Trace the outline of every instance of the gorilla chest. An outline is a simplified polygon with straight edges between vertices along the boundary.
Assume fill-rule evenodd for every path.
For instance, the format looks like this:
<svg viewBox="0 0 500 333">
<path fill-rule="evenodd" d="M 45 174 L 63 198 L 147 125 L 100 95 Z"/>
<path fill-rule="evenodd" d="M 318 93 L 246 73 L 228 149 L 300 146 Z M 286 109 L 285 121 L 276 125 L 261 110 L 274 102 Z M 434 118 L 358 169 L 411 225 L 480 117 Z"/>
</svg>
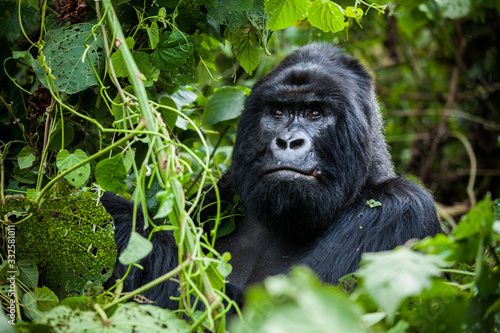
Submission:
<svg viewBox="0 0 500 333">
<path fill-rule="evenodd" d="M 219 253 L 230 252 L 231 256 L 230 264 L 232 265 L 232 272 L 229 276 L 229 281 L 243 287 L 259 282 L 270 275 L 282 273 L 286 273 L 291 266 L 296 263 L 300 253 L 304 253 L 306 249 L 304 245 L 270 231 L 252 218 L 245 217 L 239 221 L 237 229 L 231 234 L 217 241 L 216 248 Z"/>
</svg>

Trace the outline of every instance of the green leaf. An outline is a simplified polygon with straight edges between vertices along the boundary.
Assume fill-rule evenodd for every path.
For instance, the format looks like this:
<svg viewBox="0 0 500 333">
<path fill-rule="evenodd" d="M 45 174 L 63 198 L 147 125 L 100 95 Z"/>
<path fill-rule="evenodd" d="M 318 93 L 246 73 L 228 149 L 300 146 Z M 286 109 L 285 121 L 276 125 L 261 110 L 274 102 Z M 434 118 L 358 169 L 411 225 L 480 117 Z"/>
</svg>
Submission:
<svg viewBox="0 0 500 333">
<path fill-rule="evenodd" d="M 111 60 L 114 72 L 116 77 L 126 77 L 128 74 L 127 69 L 124 62 L 123 61 L 121 53 L 118 49 L 111 56 Z"/>
<path fill-rule="evenodd" d="M 258 66 L 260 59 L 260 54 L 261 48 L 259 42 L 258 37 L 255 33 L 251 33 L 243 36 L 241 36 L 237 49 L 236 58 L 240 63 L 243 68 L 248 74 L 252 74 L 253 70 Z"/>
<path fill-rule="evenodd" d="M 135 149 L 128 149 L 125 154 L 124 157 L 124 163 L 126 171 L 130 170 L 135 160 Z"/>
<path fill-rule="evenodd" d="M 353 333 L 366 332 L 361 323 L 361 309 L 354 302 L 350 301 L 340 292 L 331 286 L 323 285 L 311 271 L 304 267 L 294 267 L 287 276 L 280 275 L 269 277 L 262 286 L 255 286 L 248 291 L 245 298 L 245 307 L 243 311 L 243 321 L 236 320 L 232 321 L 229 330 L 231 332 L 282 332 L 293 333 L 316 332 L 346 332 Z"/>
<path fill-rule="evenodd" d="M 240 116 L 246 99 L 246 95 L 244 91 L 236 87 L 224 87 L 217 90 L 210 98 L 204 111 L 202 118 L 203 124 L 212 125 L 227 120 L 234 119 Z"/>
<path fill-rule="evenodd" d="M 462 292 L 458 286 L 450 285 L 448 281 L 438 280 L 434 280 L 431 288 L 422 292 L 419 297 L 418 306 L 414 306 L 414 300 L 409 300 L 405 303 L 410 305 L 404 307 L 414 310 L 409 313 L 408 317 L 402 316 L 412 325 L 412 329 L 408 330 L 402 330 L 399 332 L 464 332 L 465 322 L 467 315 L 467 300 L 471 295 L 467 292 Z M 480 332 L 480 330 L 465 330 L 465 332 Z M 471 304 L 469 306 L 473 307 L 475 305 Z"/>
<path fill-rule="evenodd" d="M 19 20 L 21 18 L 23 28 L 26 34 L 32 34 L 39 27 L 40 21 L 39 13 L 37 13 L 38 7 L 35 9 L 24 3 L 20 4 L 21 13 L 19 15 L 19 5 L 17 2 L 4 1 L 0 1 L 0 37 L 5 38 L 10 42 L 19 41 L 23 34 Z"/>
<path fill-rule="evenodd" d="M 94 67 L 98 75 L 104 67 L 103 39 L 100 29 L 93 30 L 93 24 L 87 23 L 78 23 L 67 27 L 48 31 L 44 38 L 45 42 L 42 52 L 45 56 L 45 62 L 51 69 L 51 73 L 55 78 L 54 82 L 58 91 L 73 94 L 98 84 L 98 81 L 92 67 Z M 34 70 L 43 85 L 47 87 L 48 83 L 43 75 L 44 71 L 38 58 L 34 65 Z"/>
<path fill-rule="evenodd" d="M 268 27 L 271 30 L 275 30 L 284 29 L 295 24 L 297 20 L 303 19 L 307 16 L 308 9 L 311 4 L 310 0 L 265 0 L 265 9 L 269 16 L 269 20 Z"/>
<path fill-rule="evenodd" d="M 101 187 L 107 191 L 111 191 L 120 194 L 126 190 L 127 186 L 127 171 L 123 160 L 123 156 L 120 154 L 108 159 L 100 161 L 97 165 L 95 171 L 95 176 L 98 183 Z"/>
<path fill-rule="evenodd" d="M 59 304 L 59 306 L 66 306 L 74 310 L 78 309 L 83 310 L 90 309 L 90 308 L 93 304 L 94 303 L 91 297 L 85 296 L 74 296 L 72 297 L 68 297 L 63 299 Z"/>
<path fill-rule="evenodd" d="M 177 112 L 163 108 L 160 108 L 159 111 L 161 115 L 167 126 L 171 129 L 173 129 L 179 116 Z M 178 110 L 177 106 L 175 102 L 172 98 L 167 96 L 164 96 L 160 98 L 159 103 L 162 105 Z"/>
<path fill-rule="evenodd" d="M 45 312 L 50 310 L 59 303 L 59 299 L 58 298 L 53 291 L 48 288 L 45 286 L 41 287 L 43 288 L 36 288 L 34 292 L 37 307 L 39 311 Z"/>
<path fill-rule="evenodd" d="M 140 72 L 146 77 L 147 81 L 144 86 L 150 86 L 159 78 L 160 70 L 153 65 L 148 54 L 144 52 L 134 52 L 133 55 L 134 60 L 136 63 Z"/>
<path fill-rule="evenodd" d="M 63 146 L 63 133 L 60 121 L 58 122 L 55 129 L 50 133 L 48 148 L 50 150 L 58 150 L 63 148 L 68 146 L 72 142 L 74 138 L 74 127 L 67 125 L 64 126 L 64 147 Z"/>
<path fill-rule="evenodd" d="M 22 298 L 22 304 L 24 305 L 23 310 L 24 315 L 30 319 L 30 320 L 34 320 L 42 318 L 42 312 L 37 309 L 36 304 L 36 298 L 34 292 L 29 292 L 25 293 Z"/>
<path fill-rule="evenodd" d="M 435 0 L 435 3 L 440 7 L 441 11 L 441 15 L 446 18 L 454 19 L 458 19 L 464 17 L 470 13 L 471 7 L 471 0 Z"/>
<path fill-rule="evenodd" d="M 161 191 L 156 194 L 156 198 L 160 203 L 160 205 L 157 213 L 154 217 L 154 219 L 164 218 L 164 217 L 168 216 L 173 209 L 175 200 L 173 192 Z"/>
<path fill-rule="evenodd" d="M 208 11 L 209 15 L 220 25 L 227 25 L 231 32 L 236 33 L 246 21 L 246 11 L 251 8 L 253 1 L 249 0 L 238 1 L 230 0 L 218 0 L 217 7 L 208 6 Z"/>
<path fill-rule="evenodd" d="M 185 64 L 187 60 L 194 52 L 194 45 L 191 36 L 189 35 L 178 32 L 166 32 L 160 37 L 160 41 L 156 50 L 150 56 L 152 63 L 159 69 L 163 71 L 170 71 L 178 68 Z"/>
<path fill-rule="evenodd" d="M 437 256 L 427 255 L 411 251 L 406 248 L 400 248 L 393 251 L 363 254 L 363 262 L 362 266 L 358 272 L 363 281 L 363 285 L 369 296 L 387 313 L 390 323 L 394 318 L 395 314 L 401 303 L 404 299 L 410 296 L 417 295 L 432 285 L 431 277 L 441 275 L 439 266 L 444 265 L 444 261 Z"/>
<path fill-rule="evenodd" d="M 185 85 L 192 84 L 195 79 L 196 69 L 195 58 L 192 56 L 187 59 L 187 60 L 181 67 L 174 70 L 165 72 L 165 73 L 170 79 L 174 83 L 180 85 Z"/>
<path fill-rule="evenodd" d="M 46 312 L 50 310 L 59 303 L 59 300 L 55 293 L 45 286 L 41 288 L 35 288 L 34 292 L 29 292 L 23 295 L 22 303 L 27 307 L 23 308 L 25 316 L 33 320 L 42 318 L 44 312 Z"/>
<path fill-rule="evenodd" d="M 159 36 L 159 32 L 158 25 L 156 21 L 150 24 L 152 25 L 146 29 L 149 38 L 148 42 L 151 49 L 155 49 L 158 44 L 160 39 Z"/>
<path fill-rule="evenodd" d="M 18 261 L 17 265 L 19 269 L 19 274 L 18 279 L 28 287 L 28 288 L 33 289 L 38 286 L 39 272 L 34 262 L 30 259 L 23 258 Z"/>
<path fill-rule="evenodd" d="M 58 306 L 46 314 L 43 319 L 37 320 L 34 324 L 33 332 L 39 330 L 45 332 L 48 325 L 53 331 L 70 333 L 73 332 L 111 332 L 134 333 L 148 333 L 152 332 L 173 333 L 187 333 L 191 332 L 188 325 L 184 320 L 180 319 L 172 311 L 152 305 L 140 305 L 136 303 L 126 303 L 117 308 L 111 317 L 109 321 L 103 321 L 99 315 L 94 311 L 74 311 L 65 306 Z"/>
<path fill-rule="evenodd" d="M 203 34 L 201 35 L 194 35 L 193 38 L 197 53 L 204 62 L 206 66 L 216 71 L 215 62 L 215 58 L 216 52 L 219 48 L 219 42 L 214 38 L 208 35 Z"/>
<path fill-rule="evenodd" d="M 31 167 L 36 158 L 33 154 L 33 149 L 29 146 L 24 146 L 19 153 L 18 158 L 18 162 L 19 168 L 23 169 Z"/>
<path fill-rule="evenodd" d="M 56 165 L 60 172 L 62 172 L 80 163 L 88 158 L 87 154 L 83 151 L 77 148 L 74 153 L 70 154 L 68 151 L 63 149 L 57 154 L 56 161 Z M 83 186 L 89 178 L 91 170 L 90 165 L 88 163 L 84 165 L 71 172 L 64 177 L 72 186 L 79 187 Z"/>
<path fill-rule="evenodd" d="M 309 12 L 308 19 L 311 24 L 316 27 L 326 32 L 333 32 L 342 31 L 349 24 L 345 20 L 344 13 L 341 7 L 335 3 L 327 0 L 317 0 L 312 3 Z"/>
<path fill-rule="evenodd" d="M 382 206 L 381 202 L 377 201 L 373 199 L 371 199 L 366 202 L 369 206 L 370 208 L 374 208 L 380 206 Z"/>
<path fill-rule="evenodd" d="M 116 259 L 116 253 L 110 216 L 106 212 L 102 207 L 96 205 L 97 195 L 92 193 L 78 191 L 71 194 L 71 187 L 64 182 L 60 182 L 46 195 L 51 200 L 45 200 L 39 205 L 28 199 L 11 200 L 4 205 L 0 205 L 0 215 L 4 215 L 5 211 L 15 211 L 24 206 L 31 214 L 23 223 L 19 224 L 16 239 L 17 252 L 20 258 L 31 258 L 38 268 L 41 282 L 62 298 L 72 295 L 80 295 L 94 285 L 99 286 L 110 278 Z"/>
<path fill-rule="evenodd" d="M 119 77 L 125 77 L 129 74 L 128 73 L 126 66 L 123 60 L 122 54 L 120 50 L 116 50 L 111 56 L 111 59 L 114 71 L 116 76 Z M 135 42 L 133 38 L 132 37 L 128 37 L 125 41 L 126 45 L 129 50 L 133 49 Z"/>
<path fill-rule="evenodd" d="M 27 169 L 21 169 L 18 167 L 13 168 L 13 173 L 14 179 L 21 183 L 30 184 L 35 184 L 36 180 L 35 176 L 32 172 Z"/>
<path fill-rule="evenodd" d="M 143 258 L 151 252 L 153 248 L 153 244 L 147 239 L 143 237 L 135 231 L 132 231 L 129 241 L 126 248 L 124 250 L 120 255 L 118 259 L 124 265 L 128 265 L 139 262 Z"/>
<path fill-rule="evenodd" d="M 458 245 L 451 258 L 460 261 L 471 263 L 475 262 L 478 247 L 481 241 L 486 245 L 490 245 L 492 241 L 494 216 L 493 215 L 493 203 L 490 197 L 487 196 L 474 207 L 462 218 L 457 227 L 452 231 L 452 235 L 455 236 L 455 241 Z"/>
</svg>

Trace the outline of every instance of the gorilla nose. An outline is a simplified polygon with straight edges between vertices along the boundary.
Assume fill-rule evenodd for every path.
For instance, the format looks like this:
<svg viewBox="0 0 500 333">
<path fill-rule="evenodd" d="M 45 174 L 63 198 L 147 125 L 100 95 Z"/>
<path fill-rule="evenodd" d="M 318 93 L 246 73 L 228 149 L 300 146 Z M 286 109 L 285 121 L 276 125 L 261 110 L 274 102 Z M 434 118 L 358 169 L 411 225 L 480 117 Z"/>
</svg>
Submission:
<svg viewBox="0 0 500 333">
<path fill-rule="evenodd" d="M 311 142 L 308 136 L 304 132 L 300 131 L 284 131 L 278 135 L 275 139 L 272 144 L 271 149 L 275 156 L 279 158 L 290 159 L 294 159 L 303 157 L 307 156 L 311 149 Z"/>
</svg>

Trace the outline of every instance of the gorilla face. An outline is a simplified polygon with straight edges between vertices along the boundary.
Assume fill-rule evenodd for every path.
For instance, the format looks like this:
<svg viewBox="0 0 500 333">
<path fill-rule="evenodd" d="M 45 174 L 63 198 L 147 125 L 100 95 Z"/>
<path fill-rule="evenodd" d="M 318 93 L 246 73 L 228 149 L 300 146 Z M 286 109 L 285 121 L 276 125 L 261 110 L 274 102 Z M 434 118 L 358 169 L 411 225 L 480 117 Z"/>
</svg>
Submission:
<svg viewBox="0 0 500 333">
<path fill-rule="evenodd" d="M 235 191 L 239 194 L 247 212 L 263 223 L 285 233 L 308 236 L 319 233 L 331 224 L 337 213 L 355 197 L 366 183 L 380 181 L 392 175 L 392 168 L 381 131 L 382 125 L 369 73 L 355 60 L 326 45 L 314 44 L 291 55 L 254 86 L 239 123 L 231 171 Z"/>
</svg>

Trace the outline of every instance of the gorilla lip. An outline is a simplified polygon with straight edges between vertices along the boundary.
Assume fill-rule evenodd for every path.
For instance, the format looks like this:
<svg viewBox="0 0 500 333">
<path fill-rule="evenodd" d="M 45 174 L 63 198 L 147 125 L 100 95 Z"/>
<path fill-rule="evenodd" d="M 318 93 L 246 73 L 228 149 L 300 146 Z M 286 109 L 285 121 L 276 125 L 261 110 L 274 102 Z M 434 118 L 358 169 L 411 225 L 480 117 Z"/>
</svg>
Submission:
<svg viewBox="0 0 500 333">
<path fill-rule="evenodd" d="M 315 168 L 312 172 L 310 171 L 306 171 L 290 167 L 284 167 L 280 168 L 277 168 L 265 171 L 263 175 L 268 175 L 272 173 L 293 173 L 298 174 L 294 177 L 296 178 L 299 176 L 303 176 L 315 178 L 319 178 L 321 176 L 321 172 L 319 168 Z"/>
</svg>

